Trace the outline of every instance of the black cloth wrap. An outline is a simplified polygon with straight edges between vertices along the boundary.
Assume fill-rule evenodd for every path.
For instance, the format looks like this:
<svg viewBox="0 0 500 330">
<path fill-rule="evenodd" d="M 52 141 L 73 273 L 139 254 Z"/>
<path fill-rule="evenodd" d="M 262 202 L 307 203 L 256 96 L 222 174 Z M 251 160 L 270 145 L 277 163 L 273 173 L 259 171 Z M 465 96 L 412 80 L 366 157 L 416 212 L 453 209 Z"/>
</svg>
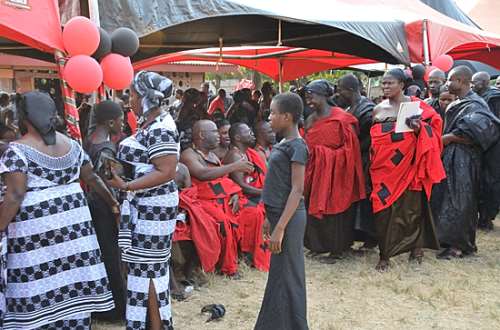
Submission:
<svg viewBox="0 0 500 330">
<path fill-rule="evenodd" d="M 22 94 L 21 99 L 21 104 L 20 109 L 24 118 L 31 123 L 31 124 L 41 136 L 46 145 L 54 145 L 56 141 L 57 109 L 55 103 L 48 94 L 37 91 L 33 91 Z"/>
<path fill-rule="evenodd" d="M 319 95 L 326 96 L 328 97 L 333 95 L 333 90 L 328 81 L 324 80 L 325 79 L 321 79 L 319 80 L 315 80 L 309 83 L 305 88 L 305 92 L 308 93 L 313 93 Z"/>
<path fill-rule="evenodd" d="M 407 78 L 406 77 L 405 73 L 402 69 L 398 68 L 394 68 L 386 72 L 385 75 L 386 76 L 390 75 L 396 79 L 401 82 L 405 82 Z"/>
</svg>

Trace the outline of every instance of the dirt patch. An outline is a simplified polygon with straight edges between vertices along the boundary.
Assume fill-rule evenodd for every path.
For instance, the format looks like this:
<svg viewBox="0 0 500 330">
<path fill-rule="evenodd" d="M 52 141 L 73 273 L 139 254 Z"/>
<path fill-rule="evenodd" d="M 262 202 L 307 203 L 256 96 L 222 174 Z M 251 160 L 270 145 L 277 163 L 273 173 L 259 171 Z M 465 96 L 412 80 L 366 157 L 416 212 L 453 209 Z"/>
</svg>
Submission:
<svg viewBox="0 0 500 330">
<path fill-rule="evenodd" d="M 500 227 L 491 233 L 478 233 L 478 254 L 473 257 L 452 261 L 440 261 L 435 258 L 435 253 L 427 250 L 423 265 L 408 264 L 406 255 L 394 258 L 389 272 L 380 274 L 373 269 L 377 260 L 377 250 L 363 256 L 352 256 L 333 265 L 323 265 L 314 260 L 306 259 L 309 328 L 325 330 L 358 329 L 500 329 Z M 244 278 L 238 282 L 210 275 L 210 283 L 187 301 L 172 303 L 175 328 L 183 330 L 253 329 L 263 294 L 267 275 L 252 269 L 242 267 Z M 223 321 L 206 323 L 207 316 L 199 314 L 203 305 L 219 302 L 225 305 L 227 313 Z M 123 325 L 97 324 L 92 329 L 101 330 L 123 329 Z"/>
</svg>

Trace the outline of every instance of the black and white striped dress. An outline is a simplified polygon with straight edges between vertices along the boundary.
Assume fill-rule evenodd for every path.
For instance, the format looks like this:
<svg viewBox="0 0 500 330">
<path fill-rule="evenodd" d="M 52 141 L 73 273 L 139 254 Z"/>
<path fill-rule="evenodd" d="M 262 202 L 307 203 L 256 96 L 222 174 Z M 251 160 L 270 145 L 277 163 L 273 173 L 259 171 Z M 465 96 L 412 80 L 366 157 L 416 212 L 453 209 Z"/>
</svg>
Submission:
<svg viewBox="0 0 500 330">
<path fill-rule="evenodd" d="M 150 281 L 153 281 L 160 309 L 160 315 L 163 322 L 164 329 L 173 329 L 171 313 L 169 285 L 169 262 L 171 251 L 172 237 L 175 229 L 178 201 L 178 193 L 176 184 L 173 180 L 160 186 L 141 191 L 129 192 L 122 204 L 122 217 L 119 238 L 119 244 L 122 250 L 122 260 L 128 264 L 127 299 L 126 317 L 127 321 L 127 329 L 145 329 Z M 168 155 L 179 155 L 179 140 L 175 124 L 169 113 L 163 113 L 153 122 L 140 130 L 134 135 L 122 141 L 119 146 L 117 158 L 133 166 L 134 170 L 133 179 L 138 178 L 154 170 L 151 160 L 157 157 Z"/>
<path fill-rule="evenodd" d="M 6 310 L 3 329 L 58 329 L 71 328 L 88 329 L 90 325 L 90 312 L 111 310 L 114 305 L 108 282 L 104 265 L 101 261 L 99 248 L 92 224 L 87 202 L 79 183 L 80 167 L 90 161 L 77 142 L 72 141 L 70 151 L 62 157 L 52 157 L 23 144 L 12 143 L 0 160 L 0 173 L 13 172 L 20 172 L 27 175 L 27 192 L 17 214 L 7 228 L 7 272 L 5 293 L 6 301 Z"/>
</svg>

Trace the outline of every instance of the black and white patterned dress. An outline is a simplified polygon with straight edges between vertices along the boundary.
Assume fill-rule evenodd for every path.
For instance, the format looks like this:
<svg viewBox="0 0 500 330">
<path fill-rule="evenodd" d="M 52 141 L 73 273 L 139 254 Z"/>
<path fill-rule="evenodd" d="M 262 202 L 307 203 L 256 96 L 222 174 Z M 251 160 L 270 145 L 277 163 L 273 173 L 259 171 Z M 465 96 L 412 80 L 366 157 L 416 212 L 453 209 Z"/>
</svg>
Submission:
<svg viewBox="0 0 500 330">
<path fill-rule="evenodd" d="M 90 313 L 112 309 L 113 303 L 104 265 L 101 261 L 99 247 L 92 225 L 90 213 L 79 181 L 80 167 L 90 161 L 77 142 L 72 141 L 70 150 L 66 155 L 59 157 L 52 157 L 23 144 L 12 143 L 0 160 L 0 173 L 13 172 L 20 172 L 27 175 L 27 192 L 17 214 L 8 227 L 7 246 L 6 310 L 3 329 L 88 329 L 90 325 Z"/>
<path fill-rule="evenodd" d="M 160 309 L 160 315 L 165 329 L 173 329 L 171 314 L 169 283 L 169 262 L 171 251 L 172 237 L 175 229 L 178 203 L 178 191 L 174 180 L 159 186 L 141 191 L 129 192 L 122 204 L 122 217 L 119 238 L 119 244 L 122 250 L 122 260 L 128 264 L 127 299 L 126 315 L 127 321 L 127 329 L 145 329 L 150 281 L 153 281 Z M 133 167 L 133 179 L 138 178 L 154 170 L 151 160 L 157 157 L 168 155 L 179 155 L 179 140 L 175 124 L 170 114 L 164 113 L 146 127 L 139 129 L 136 134 L 120 142 L 117 158 Z"/>
</svg>

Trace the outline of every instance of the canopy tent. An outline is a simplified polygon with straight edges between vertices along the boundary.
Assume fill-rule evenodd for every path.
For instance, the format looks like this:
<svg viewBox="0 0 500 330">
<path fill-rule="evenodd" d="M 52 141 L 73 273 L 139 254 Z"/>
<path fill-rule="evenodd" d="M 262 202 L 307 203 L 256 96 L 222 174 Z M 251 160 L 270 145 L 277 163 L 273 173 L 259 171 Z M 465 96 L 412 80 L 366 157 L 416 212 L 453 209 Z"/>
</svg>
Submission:
<svg viewBox="0 0 500 330">
<path fill-rule="evenodd" d="M 496 0 L 477 0 L 473 2 L 474 4 L 470 10 L 466 11 L 470 17 L 484 29 L 495 33 L 500 34 L 500 22 L 499 18 L 500 8 L 500 1 Z"/>
<path fill-rule="evenodd" d="M 27 56 L 52 61 L 54 61 L 54 54 L 55 50 L 64 50 L 62 41 L 61 26 L 59 17 L 58 0 L 36 1 L 7 1 L 0 1 L 0 52 L 11 53 L 18 55 Z"/>
<path fill-rule="evenodd" d="M 419 0 L 408 0 L 404 1 L 396 0 L 359 0 L 355 2 L 347 0 L 340 0 L 324 2 L 311 0 L 308 1 L 308 6 L 304 7 L 302 2 L 291 2 L 284 0 L 267 1 L 263 0 L 233 0 L 287 17 L 293 16 L 308 17 L 319 16 L 322 23 L 327 24 L 349 23 L 353 27 L 359 28 L 358 21 L 366 21 L 366 16 L 376 16 L 380 23 L 380 33 L 372 36 L 379 38 L 391 38 L 393 45 L 400 43 L 399 38 L 392 37 L 383 30 L 385 22 L 402 22 L 407 44 L 409 49 L 409 56 L 405 62 L 421 62 L 430 61 L 447 52 L 455 58 L 479 60 L 500 67 L 500 63 L 496 54 L 500 52 L 500 36 L 459 22 L 447 16 L 428 6 Z M 310 48 L 326 49 L 324 47 L 312 47 Z M 315 8 L 308 12 L 307 8 Z M 353 54 L 347 51 L 345 53 Z"/>
<path fill-rule="evenodd" d="M 277 81 L 289 81 L 316 72 L 359 64 L 374 63 L 374 60 L 366 59 L 344 54 L 320 50 L 315 50 L 278 46 L 272 47 L 257 46 L 253 47 L 236 47 L 212 48 L 180 52 L 171 54 L 167 54 L 134 63 L 134 68 L 138 70 L 165 63 L 189 61 L 196 61 L 219 62 L 242 66 L 257 71 L 266 75 Z"/>
<path fill-rule="evenodd" d="M 136 61 L 178 51 L 222 46 L 263 45 L 273 46 L 282 44 L 286 46 L 328 50 L 391 63 L 408 63 L 408 52 L 403 23 L 397 20 L 363 11 L 346 1 L 336 0 L 328 1 L 312 0 L 305 6 L 303 2 L 279 1 L 268 1 L 280 3 L 279 7 L 293 7 L 297 9 L 295 13 L 288 13 L 281 10 L 268 10 L 264 7 L 254 6 L 252 1 L 238 3 L 234 1 L 222 0 L 203 1 L 199 0 L 151 0 L 146 2 L 138 0 L 111 0 L 99 2 L 99 13 L 101 25 L 106 31 L 111 31 L 120 26 L 127 26 L 135 30 L 141 37 L 141 48 L 132 60 Z"/>
<path fill-rule="evenodd" d="M 481 25 L 476 24 L 476 22 L 467 15 L 457 4 L 454 0 L 419 0 L 423 3 L 441 13 L 457 21 L 467 25 L 482 29 Z M 484 29 L 492 32 L 499 33 L 492 30 Z"/>
</svg>

